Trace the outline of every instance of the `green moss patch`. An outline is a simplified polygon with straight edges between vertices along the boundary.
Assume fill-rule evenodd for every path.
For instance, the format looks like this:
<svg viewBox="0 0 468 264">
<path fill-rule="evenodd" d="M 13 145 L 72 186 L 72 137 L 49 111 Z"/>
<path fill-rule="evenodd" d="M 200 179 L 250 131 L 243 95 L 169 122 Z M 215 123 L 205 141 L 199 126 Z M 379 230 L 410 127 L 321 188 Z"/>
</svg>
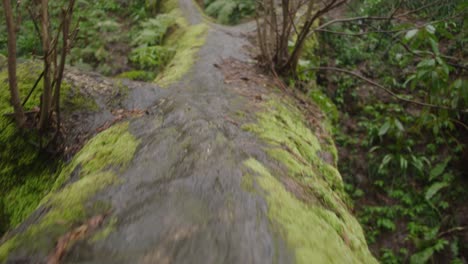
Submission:
<svg viewBox="0 0 468 264">
<path fill-rule="evenodd" d="M 279 225 L 280 232 L 287 242 L 288 246 L 295 252 L 296 263 L 377 263 L 368 250 L 361 228 L 355 219 L 349 216 L 345 221 L 332 212 L 316 204 L 308 205 L 298 199 L 284 188 L 283 184 L 274 177 L 270 173 L 261 163 L 254 159 L 250 159 L 245 162 L 245 165 L 258 175 L 256 181 L 266 194 L 265 195 L 268 205 L 268 215 L 274 225 Z"/>
<path fill-rule="evenodd" d="M 286 173 L 279 171 L 277 176 L 287 177 L 294 180 L 300 187 L 295 194 L 287 191 L 279 179 L 275 178 L 264 165 L 253 159 L 246 160 L 245 165 L 259 177 L 254 179 L 263 190 L 269 206 L 269 216 L 275 227 L 279 227 L 284 238 L 295 253 L 298 263 L 376 263 L 369 252 L 362 229 L 350 212 L 347 204 L 348 198 L 345 193 L 341 176 L 337 169 L 322 158 L 319 153 L 331 151 L 336 153 L 332 139 L 319 140 L 315 134 L 306 126 L 302 113 L 287 100 L 273 99 L 264 104 L 265 110 L 257 114 L 258 122 L 244 125 L 244 129 L 256 134 L 268 144 L 267 150 L 268 155 L 284 166 Z M 253 184 L 242 183 L 246 189 L 251 189 Z"/>
<path fill-rule="evenodd" d="M 124 72 L 114 77 L 117 78 L 124 79 L 128 79 L 138 81 L 151 81 L 155 78 L 155 74 L 151 72 L 139 70 L 134 70 L 136 71 L 132 71 Z"/>
<path fill-rule="evenodd" d="M 30 226 L 23 232 L 11 238 L 0 247 L 0 262 L 6 261 L 9 253 L 20 247 L 22 252 L 26 251 L 30 255 L 46 255 L 55 245 L 57 239 L 76 225 L 95 215 L 108 210 L 107 206 L 89 200 L 99 191 L 117 181 L 115 170 L 121 170 L 131 161 L 139 143 L 128 131 L 128 123 L 123 123 L 114 126 L 98 135 L 88 142 L 69 164 L 65 166 L 56 181 L 52 192 L 43 199 L 39 204 L 47 211 L 36 223 Z M 73 177 L 73 184 L 63 185 Z"/>
<path fill-rule="evenodd" d="M 180 9 L 172 7 L 175 8 L 170 11 L 170 15 L 176 18 L 176 29 L 168 38 L 163 45 L 169 47 L 174 47 L 175 51 L 175 54 L 171 61 L 158 76 L 154 82 L 163 87 L 167 87 L 182 78 L 191 68 L 194 65 L 198 51 L 204 45 L 208 29 L 207 24 L 189 25 L 183 16 Z M 172 6 L 171 1 L 166 5 Z"/>
<path fill-rule="evenodd" d="M 13 109 L 10 104 L 10 95 L 8 85 L 8 74 L 5 68 L 0 74 L 0 146 L 0 155 L 1 159 L 0 168 L 0 210 L 0 235 L 9 229 L 15 227 L 25 219 L 37 206 L 39 202 L 49 191 L 55 180 L 55 171 L 60 162 L 44 153 L 39 153 L 37 146 L 39 141 L 36 131 L 19 131 L 11 118 L 3 115 L 13 113 Z M 71 112 L 81 110 L 96 110 L 97 106 L 94 101 L 84 97 L 81 93 L 72 89 L 69 84 L 63 83 L 62 90 L 61 105 L 65 112 Z M 17 66 L 18 86 L 22 101 L 27 96 L 42 71 L 42 66 L 36 62 L 28 61 Z M 24 107 L 25 111 L 30 111 L 39 105 L 42 88 L 42 82 L 39 83 Z"/>
<path fill-rule="evenodd" d="M 319 154 L 327 151 L 330 155 L 335 156 L 336 150 L 331 139 L 327 140 L 325 144 L 320 142 L 313 132 L 304 123 L 305 118 L 300 112 L 287 101 L 270 100 L 265 106 L 267 109 L 263 112 L 258 113 L 258 123 L 248 124 L 244 125 L 243 128 L 256 134 L 269 143 L 272 147 L 267 150 L 272 157 L 285 164 L 292 173 L 296 179 L 304 183 L 312 180 L 320 182 L 322 185 L 332 188 L 340 197 L 345 198 L 345 193 L 343 183 L 340 175 L 333 166 L 322 159 Z"/>
</svg>

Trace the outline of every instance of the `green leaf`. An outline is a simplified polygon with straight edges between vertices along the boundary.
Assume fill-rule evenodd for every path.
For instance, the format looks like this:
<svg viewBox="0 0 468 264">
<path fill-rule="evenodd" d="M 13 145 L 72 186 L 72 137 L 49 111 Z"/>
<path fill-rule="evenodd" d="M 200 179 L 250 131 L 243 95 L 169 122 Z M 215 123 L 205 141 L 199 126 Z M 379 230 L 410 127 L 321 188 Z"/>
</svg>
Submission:
<svg viewBox="0 0 468 264">
<path fill-rule="evenodd" d="M 404 82 L 403 86 L 406 87 L 409 82 L 413 81 L 416 77 L 416 75 L 412 74 L 414 75 L 412 75 Z"/>
<path fill-rule="evenodd" d="M 443 239 L 438 239 L 433 247 L 436 252 L 440 252 L 442 250 L 449 244 L 447 240 Z"/>
<path fill-rule="evenodd" d="M 419 31 L 418 29 L 413 29 L 411 30 L 410 30 L 406 33 L 405 38 L 407 40 L 409 40 L 413 38 Z"/>
<path fill-rule="evenodd" d="M 376 146 L 372 147 L 369 151 L 369 153 L 372 153 L 380 149 L 380 146 Z"/>
<path fill-rule="evenodd" d="M 431 67 L 435 66 L 436 62 L 435 59 L 424 59 L 426 60 L 422 60 L 419 64 L 418 62 L 417 68 L 422 68 Z"/>
<path fill-rule="evenodd" d="M 407 169 L 408 165 L 408 161 L 402 156 L 400 158 L 400 168 L 405 171 Z"/>
<path fill-rule="evenodd" d="M 393 156 L 391 154 L 387 154 L 383 159 L 381 165 L 380 164 L 378 171 L 379 169 L 379 173 L 382 173 L 384 168 L 386 167 L 389 162 L 393 159 Z"/>
<path fill-rule="evenodd" d="M 395 125 L 400 131 L 404 131 L 404 128 L 401 122 L 397 119 L 394 120 Z"/>
<path fill-rule="evenodd" d="M 444 172 L 449 160 L 450 159 L 448 159 L 443 162 L 438 164 L 432 169 L 431 168 L 430 174 L 429 181 L 431 181 L 440 176 Z"/>
<path fill-rule="evenodd" d="M 425 28 L 427 32 L 431 34 L 435 34 L 436 30 L 434 26 L 430 25 L 427 25 Z"/>
<path fill-rule="evenodd" d="M 396 229 L 396 225 L 395 224 L 391 219 L 384 218 L 380 218 L 378 219 L 377 220 L 377 225 L 381 228 L 388 230 L 393 231 Z"/>
<path fill-rule="evenodd" d="M 429 188 L 426 192 L 425 197 L 428 201 L 435 195 L 443 188 L 447 187 L 449 184 L 445 182 L 439 182 L 435 183 L 430 187 Z"/>
<path fill-rule="evenodd" d="M 381 136 L 385 135 L 388 131 L 390 127 L 390 122 L 386 121 L 388 122 L 384 123 L 384 125 L 382 125 L 382 126 L 379 130 L 379 136 Z"/>
<path fill-rule="evenodd" d="M 434 253 L 434 251 L 432 247 L 430 247 L 411 256 L 410 263 L 411 264 L 423 264 L 427 263 Z"/>
<path fill-rule="evenodd" d="M 429 39 L 429 42 L 434 53 L 434 54 L 439 55 L 440 55 L 438 43 L 433 39 Z"/>
</svg>

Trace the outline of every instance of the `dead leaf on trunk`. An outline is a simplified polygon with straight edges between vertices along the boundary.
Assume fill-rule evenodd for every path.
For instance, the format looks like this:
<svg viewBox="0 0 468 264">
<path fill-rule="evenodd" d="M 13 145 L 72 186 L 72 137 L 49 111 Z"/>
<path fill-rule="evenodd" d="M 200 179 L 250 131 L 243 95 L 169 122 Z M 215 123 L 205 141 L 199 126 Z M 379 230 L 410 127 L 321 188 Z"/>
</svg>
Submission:
<svg viewBox="0 0 468 264">
<path fill-rule="evenodd" d="M 71 231 L 67 233 L 59 238 L 55 250 L 48 256 L 47 264 L 59 264 L 61 259 L 65 256 L 67 251 L 73 243 L 84 238 L 99 227 L 105 219 L 106 215 L 97 215 L 88 220 L 87 222 Z"/>
</svg>

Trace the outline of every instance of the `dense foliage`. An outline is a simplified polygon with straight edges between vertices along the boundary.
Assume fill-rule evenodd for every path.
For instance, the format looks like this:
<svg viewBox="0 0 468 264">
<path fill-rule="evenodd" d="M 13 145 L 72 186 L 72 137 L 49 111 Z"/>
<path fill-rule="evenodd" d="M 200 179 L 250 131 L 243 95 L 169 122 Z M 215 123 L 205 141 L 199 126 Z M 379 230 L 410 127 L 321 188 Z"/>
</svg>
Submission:
<svg viewBox="0 0 468 264">
<path fill-rule="evenodd" d="M 220 23 L 227 24 L 234 24 L 239 22 L 243 18 L 251 16 L 255 11 L 255 4 L 256 4 L 254 0 L 204 0 L 203 3 L 206 13 L 211 16 L 217 19 Z"/>
<path fill-rule="evenodd" d="M 355 198 L 359 217 L 366 231 L 368 242 L 383 263 L 424 263 L 431 261 L 449 263 L 462 263 L 462 259 L 467 257 L 466 239 L 463 235 L 466 229 L 466 206 L 463 202 L 468 198 L 466 175 L 467 114 L 468 103 L 467 56 L 467 25 L 463 19 L 467 14 L 467 4 L 462 1 L 369 1 L 356 2 L 348 8 L 347 17 L 373 16 L 378 17 L 388 16 L 398 7 L 395 20 L 360 20 L 356 23 L 338 23 L 319 34 L 321 46 L 317 54 L 323 54 L 320 66 L 310 53 L 300 68 L 323 66 L 346 69 L 379 83 L 394 95 L 361 79 L 335 72 L 318 73 L 319 83 L 342 111 L 336 134 L 341 156 L 340 165 L 346 181 L 349 193 Z M 298 77 L 304 79 L 313 78 L 316 74 L 307 72 Z"/>
<path fill-rule="evenodd" d="M 162 45 L 165 35 L 176 22 L 168 14 L 158 15 L 157 12 L 161 1 L 136 0 L 132 1 L 93 1 L 81 0 L 76 3 L 74 19 L 74 25 L 78 25 L 77 32 L 68 61 L 71 65 L 87 70 L 95 70 L 106 75 L 115 75 L 135 69 L 147 70 L 149 76 L 155 77 L 153 71 L 163 67 L 173 53 L 161 48 L 147 48 Z M 40 53 L 40 40 L 37 35 L 34 23 L 29 17 L 28 11 L 24 7 L 21 11 L 22 20 L 18 36 L 18 57 L 30 58 Z M 0 19 L 0 54 L 6 54 L 6 33 L 4 21 Z M 51 1 L 50 6 L 51 13 L 56 13 L 60 11 L 59 7 L 63 1 Z M 152 56 L 142 62 L 142 56 L 148 54 Z M 23 1 L 22 6 L 28 6 L 29 1 Z M 51 24 L 57 26 L 56 21 Z"/>
</svg>

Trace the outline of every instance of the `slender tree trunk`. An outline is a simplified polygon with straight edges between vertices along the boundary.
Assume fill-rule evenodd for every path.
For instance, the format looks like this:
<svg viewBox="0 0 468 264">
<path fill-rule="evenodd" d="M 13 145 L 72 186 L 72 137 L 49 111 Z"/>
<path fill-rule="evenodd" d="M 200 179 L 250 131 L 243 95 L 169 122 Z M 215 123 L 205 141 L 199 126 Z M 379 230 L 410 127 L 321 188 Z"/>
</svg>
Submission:
<svg viewBox="0 0 468 264">
<path fill-rule="evenodd" d="M 285 59 L 287 58 L 288 52 L 289 29 L 290 18 L 289 20 L 289 18 L 291 5 L 290 4 L 290 0 L 282 0 L 282 16 L 283 14 L 282 23 L 282 31 L 280 36 L 279 37 L 279 43 L 277 47 L 278 49 L 278 55 L 277 62 L 281 62 Z"/>
<path fill-rule="evenodd" d="M 60 91 L 63 78 L 63 74 L 65 66 L 67 53 L 68 53 L 69 43 L 69 37 L 70 25 L 72 20 L 75 0 L 70 0 L 68 10 L 63 12 L 62 22 L 63 26 L 62 33 L 63 44 L 60 61 L 57 71 L 56 86 L 55 90 L 54 99 L 57 116 L 57 136 L 60 131 L 61 122 L 60 103 Z"/>
<path fill-rule="evenodd" d="M 47 130 L 49 124 L 49 120 L 51 109 L 52 98 L 51 75 L 51 61 L 50 46 L 49 25 L 48 4 L 48 0 L 41 0 L 41 13 L 42 35 L 42 41 L 44 57 L 44 84 L 42 97 L 41 104 L 41 109 L 39 125 L 39 130 L 43 131 Z"/>
<path fill-rule="evenodd" d="M 4 11 L 5 15 L 8 34 L 8 74 L 9 86 L 11 97 L 11 103 L 14 109 L 14 114 L 16 122 L 19 127 L 23 127 L 25 123 L 25 117 L 22 105 L 21 105 L 18 87 L 17 81 L 16 70 L 16 31 L 14 22 L 13 17 L 13 13 L 10 0 L 3 0 Z"/>
</svg>

